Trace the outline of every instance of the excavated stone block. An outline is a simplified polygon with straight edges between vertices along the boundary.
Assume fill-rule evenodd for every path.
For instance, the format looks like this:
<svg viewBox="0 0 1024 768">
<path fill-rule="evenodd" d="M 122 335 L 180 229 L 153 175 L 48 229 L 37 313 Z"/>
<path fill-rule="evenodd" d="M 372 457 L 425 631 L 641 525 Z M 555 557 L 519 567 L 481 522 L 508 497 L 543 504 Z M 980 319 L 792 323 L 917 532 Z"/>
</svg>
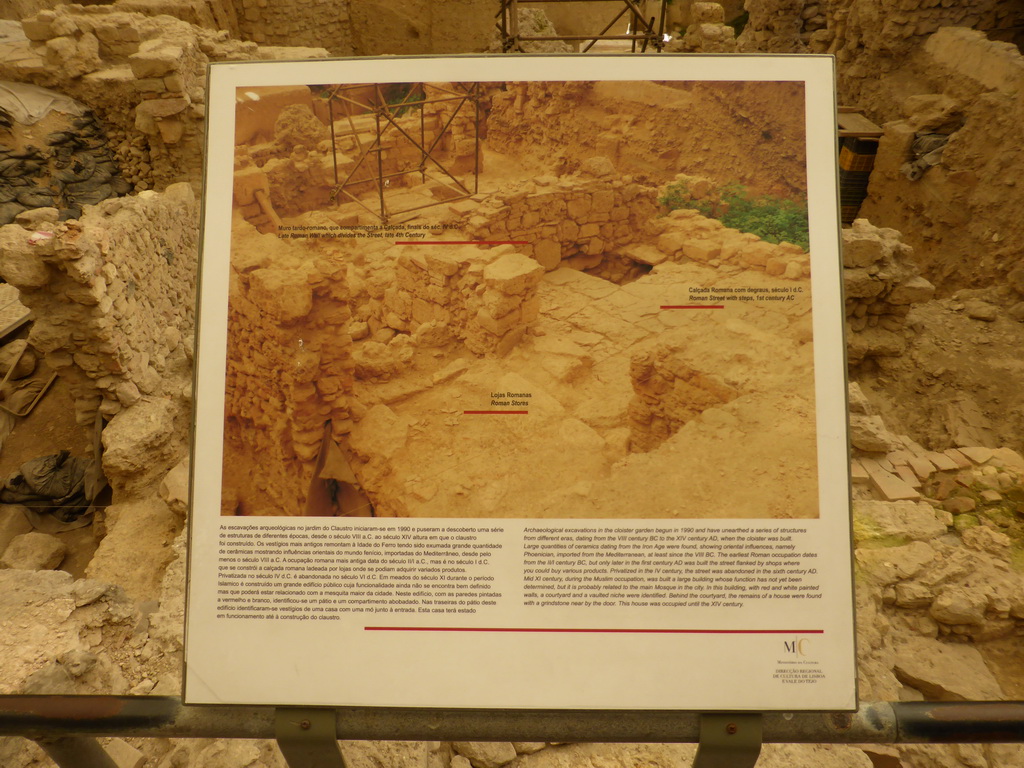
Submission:
<svg viewBox="0 0 1024 768">
<path fill-rule="evenodd" d="M 14 537 L 8 545 L 0 558 L 0 568 L 4 568 L 28 570 L 51 570 L 57 568 L 64 558 L 67 550 L 66 545 L 55 536 L 35 531 L 31 531 Z"/>
<path fill-rule="evenodd" d="M 899 284 L 885 297 L 890 304 L 902 305 L 928 301 L 934 297 L 936 287 L 923 277 L 915 276 Z"/>
<path fill-rule="evenodd" d="M 172 73 L 179 67 L 185 52 L 181 47 L 158 38 L 142 42 L 137 52 L 128 57 L 129 63 L 136 78 L 159 78 Z"/>
<path fill-rule="evenodd" d="M 536 262 L 521 254 L 512 253 L 503 255 L 498 259 L 484 267 L 483 274 L 485 284 L 489 287 L 510 295 L 521 295 L 538 286 L 545 270 Z"/>
</svg>

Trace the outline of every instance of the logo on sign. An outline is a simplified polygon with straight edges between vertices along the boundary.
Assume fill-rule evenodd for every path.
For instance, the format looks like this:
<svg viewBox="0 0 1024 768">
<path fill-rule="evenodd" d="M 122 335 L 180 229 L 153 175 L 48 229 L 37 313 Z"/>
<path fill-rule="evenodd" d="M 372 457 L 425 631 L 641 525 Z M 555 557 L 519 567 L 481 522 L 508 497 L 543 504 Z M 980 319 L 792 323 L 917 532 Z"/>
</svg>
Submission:
<svg viewBox="0 0 1024 768">
<path fill-rule="evenodd" d="M 785 652 L 802 657 L 806 656 L 809 644 L 809 639 L 806 638 L 794 639 L 790 641 L 784 641 Z"/>
</svg>

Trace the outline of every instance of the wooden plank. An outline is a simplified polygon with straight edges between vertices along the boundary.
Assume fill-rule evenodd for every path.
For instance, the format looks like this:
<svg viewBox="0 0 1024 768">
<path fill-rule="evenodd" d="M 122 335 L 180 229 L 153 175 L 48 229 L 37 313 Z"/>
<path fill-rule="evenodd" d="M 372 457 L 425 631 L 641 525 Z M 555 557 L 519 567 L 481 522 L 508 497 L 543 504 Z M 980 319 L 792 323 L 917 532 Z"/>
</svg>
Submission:
<svg viewBox="0 0 1024 768">
<path fill-rule="evenodd" d="M 840 112 L 838 116 L 839 137 L 878 138 L 883 135 L 883 130 L 863 115 L 857 112 Z"/>
</svg>

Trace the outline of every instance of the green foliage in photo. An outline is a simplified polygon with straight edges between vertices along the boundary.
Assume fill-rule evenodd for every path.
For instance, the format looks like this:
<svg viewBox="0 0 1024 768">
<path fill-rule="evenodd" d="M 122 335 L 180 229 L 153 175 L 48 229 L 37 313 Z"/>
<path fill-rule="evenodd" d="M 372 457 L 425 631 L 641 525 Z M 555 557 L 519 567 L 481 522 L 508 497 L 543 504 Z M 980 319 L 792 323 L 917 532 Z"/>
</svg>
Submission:
<svg viewBox="0 0 1024 768">
<path fill-rule="evenodd" d="M 705 217 L 719 218 L 726 227 L 754 234 L 766 241 L 776 244 L 785 241 L 798 245 L 805 250 L 809 250 L 809 226 L 806 206 L 790 200 L 769 195 L 752 197 L 743 185 L 734 183 L 726 185 L 710 198 L 694 199 L 688 183 L 682 180 L 668 184 L 658 202 L 670 211 L 682 208 L 695 210 Z"/>
<path fill-rule="evenodd" d="M 723 189 L 722 199 L 728 206 L 728 211 L 720 218 L 725 226 L 745 232 L 753 233 L 763 240 L 776 244 L 785 241 L 798 245 L 805 250 L 809 250 L 809 229 L 807 207 L 793 201 L 768 195 L 752 198 L 743 187 L 735 185 Z"/>
</svg>

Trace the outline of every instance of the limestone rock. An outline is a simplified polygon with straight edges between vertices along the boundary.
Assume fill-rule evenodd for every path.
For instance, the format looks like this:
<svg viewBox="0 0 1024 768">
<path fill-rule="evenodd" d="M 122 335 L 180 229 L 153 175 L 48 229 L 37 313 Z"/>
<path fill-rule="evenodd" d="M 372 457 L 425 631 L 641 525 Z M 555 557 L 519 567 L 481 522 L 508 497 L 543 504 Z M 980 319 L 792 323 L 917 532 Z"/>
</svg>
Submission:
<svg viewBox="0 0 1024 768">
<path fill-rule="evenodd" d="M 34 531 L 14 537 L 0 558 L 0 568 L 31 570 L 51 570 L 57 568 L 64 558 L 67 550 L 66 545 L 54 535 Z"/>
<path fill-rule="evenodd" d="M 144 754 L 121 738 L 114 738 L 109 741 L 105 747 L 105 749 L 117 768 L 141 768 L 146 762 L 146 758 Z"/>
<path fill-rule="evenodd" d="M 977 625 L 983 623 L 985 618 L 985 611 L 989 602 L 987 593 L 976 589 L 971 589 L 960 586 L 948 586 L 939 593 L 932 604 L 929 613 L 937 621 L 950 625 L 972 624 Z"/>
<path fill-rule="evenodd" d="M 1003 694 L 999 684 L 986 665 L 981 655 L 975 648 L 961 644 L 950 644 L 927 638 L 906 636 L 896 645 L 895 673 L 901 681 L 921 691 L 928 699 L 946 701 L 1003 700 Z"/>
<path fill-rule="evenodd" d="M 189 458 L 186 457 L 167 473 L 161 482 L 159 490 L 160 496 L 172 511 L 182 516 L 186 514 L 189 502 L 189 479 L 190 475 Z"/>
<path fill-rule="evenodd" d="M 14 367 L 10 374 L 10 379 L 20 379 L 32 374 L 36 367 L 37 359 L 34 351 L 28 348 L 28 342 L 22 338 L 9 343 L 0 348 L 0 377 L 5 375 Z"/>
<path fill-rule="evenodd" d="M 512 744 L 518 754 L 533 754 L 543 749 L 547 746 L 546 742 L 512 742 Z"/>
<path fill-rule="evenodd" d="M 446 743 L 436 742 L 395 742 L 373 741 L 343 741 L 341 747 L 348 768 L 378 768 L 382 766 L 408 766 L 418 768 L 448 768 L 449 747 Z M 451 761 L 451 768 L 461 768 L 455 763 L 460 757 L 456 755 Z M 469 763 L 463 757 L 464 768 L 469 768 Z"/>
<path fill-rule="evenodd" d="M 312 289 L 307 280 L 306 276 L 297 270 L 271 268 L 255 269 L 250 274 L 249 297 L 268 312 L 283 323 L 293 323 L 307 316 L 312 309 Z"/>
<path fill-rule="evenodd" d="M 180 526 L 180 519 L 159 499 L 152 497 L 141 501 L 113 505 L 107 509 L 107 533 L 86 569 L 86 574 L 89 578 L 118 583 L 130 597 L 139 600 L 159 598 L 163 572 L 171 558 L 170 546 Z"/>
<path fill-rule="evenodd" d="M 946 525 L 937 516 L 933 507 L 923 502 L 902 501 L 890 502 L 871 500 L 858 500 L 853 503 L 855 541 L 859 544 L 895 539 L 927 541 L 947 532 Z"/>
<path fill-rule="evenodd" d="M 848 385 L 848 406 L 851 413 L 861 414 L 868 416 L 875 415 L 875 411 L 868 400 L 859 384 L 854 381 L 850 381 Z"/>
<path fill-rule="evenodd" d="M 979 299 L 970 299 L 964 302 L 964 310 L 968 317 L 987 322 L 992 322 L 998 317 L 998 307 L 988 302 L 983 301 Z"/>
<path fill-rule="evenodd" d="M 587 159 L 581 164 L 580 173 L 600 178 L 605 177 L 616 175 L 616 169 L 613 163 L 607 157 L 601 156 L 596 156 Z"/>
<path fill-rule="evenodd" d="M 860 413 L 850 413 L 850 441 L 854 447 L 864 451 L 873 452 L 887 452 L 902 447 L 902 442 L 888 430 L 879 416 L 870 416 Z"/>
<path fill-rule="evenodd" d="M 168 399 L 156 398 L 141 401 L 130 408 L 123 410 L 115 416 L 103 431 L 102 440 L 104 448 L 103 467 L 106 476 L 113 482 L 119 479 L 127 481 L 159 466 L 168 457 L 169 445 L 174 429 L 174 406 Z"/>
<path fill-rule="evenodd" d="M 856 561 L 879 583 L 885 585 L 892 584 L 902 580 L 911 578 L 919 573 L 935 559 L 935 552 L 930 546 L 922 542 L 914 542 L 908 545 L 875 549 L 860 549 L 856 551 Z"/>
<path fill-rule="evenodd" d="M 453 742 L 452 746 L 456 752 L 468 759 L 475 768 L 499 768 L 515 759 L 517 755 L 515 748 L 511 743 L 503 742 Z"/>
</svg>

